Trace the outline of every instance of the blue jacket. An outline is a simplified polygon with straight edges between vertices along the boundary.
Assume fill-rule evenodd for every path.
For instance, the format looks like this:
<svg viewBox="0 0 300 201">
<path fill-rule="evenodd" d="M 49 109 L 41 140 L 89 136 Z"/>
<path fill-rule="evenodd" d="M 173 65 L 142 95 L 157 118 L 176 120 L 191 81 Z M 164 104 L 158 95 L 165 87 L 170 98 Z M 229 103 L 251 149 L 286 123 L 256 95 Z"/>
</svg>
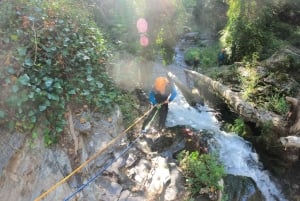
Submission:
<svg viewBox="0 0 300 201">
<path fill-rule="evenodd" d="M 155 97 L 156 94 L 154 90 L 151 90 L 149 94 L 149 101 L 152 102 L 150 103 L 154 105 L 158 103 Z M 174 86 L 171 88 L 171 95 L 169 99 L 170 102 L 173 101 L 176 96 L 177 96 L 177 92 Z"/>
</svg>

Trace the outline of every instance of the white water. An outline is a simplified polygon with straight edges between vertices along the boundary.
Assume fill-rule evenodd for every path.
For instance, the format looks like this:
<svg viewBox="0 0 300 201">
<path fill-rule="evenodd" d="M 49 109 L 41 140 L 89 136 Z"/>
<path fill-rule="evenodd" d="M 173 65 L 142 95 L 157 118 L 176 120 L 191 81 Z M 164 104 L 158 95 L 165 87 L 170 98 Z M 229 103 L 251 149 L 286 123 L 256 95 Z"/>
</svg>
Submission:
<svg viewBox="0 0 300 201">
<path fill-rule="evenodd" d="M 213 144 L 219 154 L 220 160 L 225 166 L 226 173 L 236 175 L 251 177 L 256 183 L 257 187 L 261 190 L 267 201 L 287 201 L 280 189 L 272 179 L 271 175 L 264 168 L 262 164 L 259 160 L 259 156 L 252 147 L 251 143 L 238 136 L 237 134 L 224 132 L 220 130 L 220 126 L 218 121 L 211 112 L 206 112 L 213 109 L 206 106 L 200 106 L 198 110 L 190 106 L 187 102 L 184 97 L 178 89 L 178 95 L 173 102 L 169 103 L 169 111 L 166 124 L 167 127 L 171 127 L 179 125 L 187 125 L 199 130 L 206 130 L 214 134 Z M 153 79 L 158 76 L 165 76 L 168 71 L 173 73 L 182 83 L 188 86 L 186 75 L 183 70 L 186 66 L 183 60 L 183 52 L 180 47 L 185 41 L 180 41 L 175 49 L 175 53 L 174 64 L 163 68 L 159 61 L 153 68 L 152 80 Z M 199 112 L 200 109 L 203 112 Z"/>
<path fill-rule="evenodd" d="M 205 106 L 198 108 L 203 111 L 201 112 L 189 105 L 179 90 L 179 93 L 175 100 L 169 104 L 169 111 L 166 126 L 171 127 L 178 125 L 188 125 L 198 130 L 207 130 L 211 133 L 214 133 L 214 143 L 216 143 L 216 149 L 219 153 L 220 159 L 224 165 L 227 173 L 235 175 L 238 175 L 250 177 L 254 180 L 265 197 L 267 201 L 272 201 L 276 200 L 281 201 L 286 201 L 286 200 L 278 187 L 272 180 L 269 172 L 263 169 L 263 166 L 259 160 L 259 156 L 252 147 L 250 143 L 244 140 L 244 139 L 233 133 L 228 133 L 221 131 L 217 119 L 209 112 L 205 112 L 212 109 Z"/>
</svg>

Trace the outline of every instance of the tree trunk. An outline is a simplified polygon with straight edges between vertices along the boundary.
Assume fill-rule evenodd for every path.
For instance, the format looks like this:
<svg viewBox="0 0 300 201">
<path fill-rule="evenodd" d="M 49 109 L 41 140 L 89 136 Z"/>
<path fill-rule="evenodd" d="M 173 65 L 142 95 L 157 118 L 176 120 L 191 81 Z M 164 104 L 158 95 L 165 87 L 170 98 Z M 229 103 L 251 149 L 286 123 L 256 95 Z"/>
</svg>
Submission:
<svg viewBox="0 0 300 201">
<path fill-rule="evenodd" d="M 300 148 L 300 137 L 296 136 L 300 133 L 300 102 L 298 99 L 290 97 L 286 97 L 287 102 L 291 105 L 287 120 L 283 117 L 269 111 L 263 110 L 256 108 L 252 105 L 242 99 L 241 94 L 233 91 L 228 87 L 202 74 L 195 72 L 196 71 L 185 70 L 186 72 L 192 79 L 197 86 L 205 86 L 215 93 L 226 102 L 231 109 L 245 120 L 256 123 L 257 125 L 262 126 L 267 123 L 270 128 L 279 131 L 282 137 L 281 136 L 279 140 L 284 147 L 293 147 Z M 295 135 L 295 136 L 287 136 L 289 135 Z"/>
<path fill-rule="evenodd" d="M 300 104 L 298 99 L 291 97 L 286 97 L 286 100 L 289 104 L 290 102 L 290 110 L 287 116 L 287 117 L 289 124 L 288 123 L 289 130 L 289 134 L 295 135 L 299 135 L 300 131 Z M 280 140 L 281 144 L 285 147 L 295 147 L 300 148 L 300 137 L 298 136 L 288 136 L 286 137 L 281 137 Z"/>
<path fill-rule="evenodd" d="M 238 114 L 244 119 L 250 122 L 253 122 L 261 126 L 269 122 L 270 122 L 273 127 L 278 130 L 282 132 L 286 132 L 287 131 L 286 127 L 287 123 L 281 116 L 274 113 L 263 110 L 256 108 L 249 103 L 244 101 L 241 96 L 241 94 L 233 91 L 231 89 L 217 81 L 215 81 L 208 77 L 202 74 L 198 73 L 194 71 L 186 70 L 188 74 L 194 81 L 196 85 L 201 86 L 205 85 L 214 92 L 227 103 L 230 108 L 236 113 Z"/>
</svg>

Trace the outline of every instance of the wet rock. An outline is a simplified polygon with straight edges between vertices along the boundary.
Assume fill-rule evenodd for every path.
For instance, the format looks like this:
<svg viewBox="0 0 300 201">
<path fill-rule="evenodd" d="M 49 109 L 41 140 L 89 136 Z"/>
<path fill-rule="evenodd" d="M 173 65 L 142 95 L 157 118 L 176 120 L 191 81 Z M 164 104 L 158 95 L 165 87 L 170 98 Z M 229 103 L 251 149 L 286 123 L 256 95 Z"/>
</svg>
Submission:
<svg viewBox="0 0 300 201">
<path fill-rule="evenodd" d="M 149 184 L 148 189 L 148 193 L 149 193 L 151 197 L 158 197 L 163 192 L 166 187 L 168 181 L 170 181 L 170 175 L 169 168 L 167 162 L 168 161 L 164 158 L 159 156 L 152 159 L 152 167 L 151 171 L 152 175 L 150 179 L 149 177 L 148 184 Z"/>
<path fill-rule="evenodd" d="M 259 189 L 258 188 L 255 183 L 251 178 L 240 176 L 228 175 L 224 178 L 224 182 L 225 186 L 224 190 L 226 193 L 226 195 L 230 201 L 238 201 L 242 200 L 249 201 L 262 201 L 266 200 Z"/>
<path fill-rule="evenodd" d="M 117 183 L 113 182 L 109 181 L 111 180 L 106 179 L 103 177 L 99 177 L 99 179 L 97 179 L 98 189 L 98 199 L 108 201 L 113 201 L 118 200 L 120 194 L 122 190 L 122 186 Z M 94 192 L 91 193 L 95 193 L 95 190 Z"/>
<path fill-rule="evenodd" d="M 200 36 L 199 32 L 188 32 L 190 33 L 185 33 L 183 37 L 186 41 L 191 41 L 196 42 L 200 37 Z"/>
<path fill-rule="evenodd" d="M 175 163 L 169 163 L 170 175 L 171 180 L 170 181 L 169 185 L 166 188 L 164 198 L 165 201 L 174 201 L 179 198 L 184 196 L 184 193 L 185 191 L 183 183 L 184 179 L 178 167 Z"/>
<path fill-rule="evenodd" d="M 4 167 L 8 164 L 11 158 L 14 154 L 15 152 L 19 151 L 19 150 L 23 144 L 25 139 L 25 135 L 24 134 L 12 133 L 6 132 L 4 129 L 1 133 L 0 152 L 0 162 L 1 160 L 0 167 L 0 171 L 1 173 Z"/>
<path fill-rule="evenodd" d="M 263 64 L 266 67 L 270 70 L 274 71 L 278 71 L 282 72 L 290 70 L 293 68 L 298 66 L 300 62 L 300 50 L 294 47 L 290 46 L 285 46 L 272 55 L 272 56 L 264 61 Z"/>
</svg>

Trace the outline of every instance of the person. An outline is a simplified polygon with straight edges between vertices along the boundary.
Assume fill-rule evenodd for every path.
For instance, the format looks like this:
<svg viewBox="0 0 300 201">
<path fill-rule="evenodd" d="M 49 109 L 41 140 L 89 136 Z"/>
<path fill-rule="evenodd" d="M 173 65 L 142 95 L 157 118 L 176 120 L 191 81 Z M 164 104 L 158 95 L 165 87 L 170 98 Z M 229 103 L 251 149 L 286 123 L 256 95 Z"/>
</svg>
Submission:
<svg viewBox="0 0 300 201">
<path fill-rule="evenodd" d="M 218 54 L 218 65 L 220 66 L 226 64 L 227 57 L 226 52 L 227 51 L 223 48 Z"/>
<path fill-rule="evenodd" d="M 168 112 L 168 106 L 169 102 L 173 101 L 177 94 L 177 92 L 174 83 L 167 77 L 161 76 L 163 77 L 157 77 L 154 82 L 153 86 L 150 92 L 149 93 L 149 100 L 151 104 L 151 105 L 155 107 L 151 112 L 148 117 L 144 122 L 142 128 L 142 132 L 146 132 L 147 131 L 146 126 L 150 123 L 151 123 L 152 119 L 155 118 L 156 113 L 158 113 L 159 117 L 158 122 L 158 130 L 162 131 L 165 127 L 165 124 Z"/>
</svg>

